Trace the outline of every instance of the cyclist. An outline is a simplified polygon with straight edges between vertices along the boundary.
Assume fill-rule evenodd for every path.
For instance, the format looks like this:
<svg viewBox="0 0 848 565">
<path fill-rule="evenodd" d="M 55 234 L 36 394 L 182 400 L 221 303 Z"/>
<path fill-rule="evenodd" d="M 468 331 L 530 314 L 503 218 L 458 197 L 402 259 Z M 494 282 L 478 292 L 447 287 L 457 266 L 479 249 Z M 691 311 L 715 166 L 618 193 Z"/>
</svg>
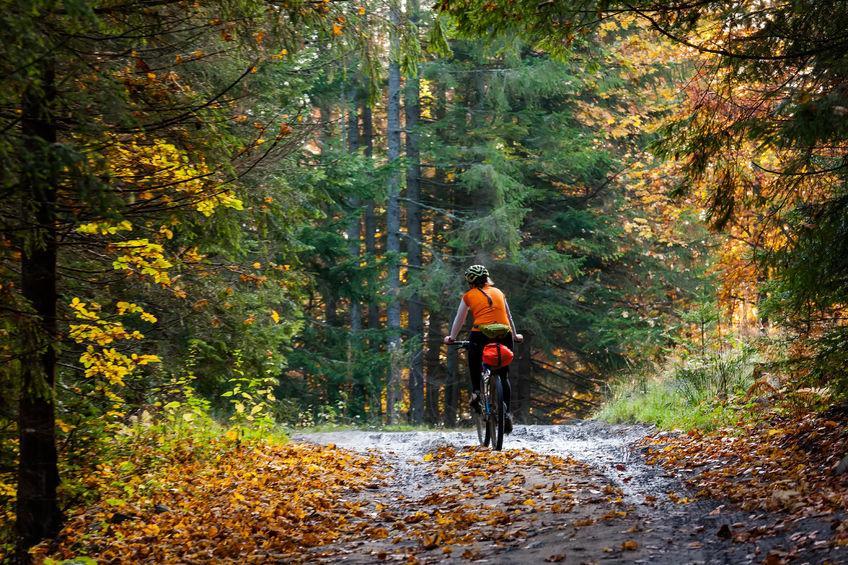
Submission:
<svg viewBox="0 0 848 565">
<path fill-rule="evenodd" d="M 472 311 L 473 325 L 469 337 L 469 346 L 467 358 L 472 387 L 471 406 L 476 411 L 480 411 L 479 401 L 481 381 L 483 349 L 487 343 L 500 343 L 511 349 L 515 348 L 513 342 L 523 342 L 523 335 L 516 333 L 515 328 L 506 298 L 502 292 L 494 286 L 486 267 L 482 265 L 472 265 L 463 273 L 470 289 L 462 296 L 449 336 L 444 337 L 445 344 L 452 344 L 465 323 L 468 312 Z M 501 377 L 506 408 L 504 430 L 507 434 L 512 432 L 512 417 L 510 409 L 510 400 L 511 392 L 508 377 L 508 365 L 493 372 Z"/>
</svg>

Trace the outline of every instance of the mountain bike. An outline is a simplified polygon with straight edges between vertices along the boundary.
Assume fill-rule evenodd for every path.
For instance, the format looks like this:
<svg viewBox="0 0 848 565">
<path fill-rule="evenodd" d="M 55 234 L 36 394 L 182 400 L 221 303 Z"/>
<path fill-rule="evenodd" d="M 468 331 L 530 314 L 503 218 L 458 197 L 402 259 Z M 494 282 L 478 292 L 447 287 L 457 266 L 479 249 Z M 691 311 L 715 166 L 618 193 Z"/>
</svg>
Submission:
<svg viewBox="0 0 848 565">
<path fill-rule="evenodd" d="M 473 415 L 475 422 L 479 441 L 482 446 L 491 446 L 495 450 L 501 450 L 503 446 L 504 431 L 506 407 L 503 401 L 503 386 L 500 376 L 493 373 L 491 368 L 483 362 L 482 366 L 479 405 L 479 411 L 475 411 Z M 470 341 L 455 341 L 451 345 L 468 351 L 470 345 Z"/>
</svg>

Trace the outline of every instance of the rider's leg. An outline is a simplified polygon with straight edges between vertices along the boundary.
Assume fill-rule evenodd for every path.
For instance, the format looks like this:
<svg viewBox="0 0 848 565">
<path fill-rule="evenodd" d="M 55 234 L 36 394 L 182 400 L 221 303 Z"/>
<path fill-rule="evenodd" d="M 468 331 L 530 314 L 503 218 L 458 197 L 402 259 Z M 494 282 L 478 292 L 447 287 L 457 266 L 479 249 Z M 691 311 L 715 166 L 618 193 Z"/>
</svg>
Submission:
<svg viewBox="0 0 848 565">
<path fill-rule="evenodd" d="M 506 407 L 505 423 L 504 432 L 507 434 L 512 433 L 513 425 L 511 410 L 511 386 L 509 380 L 509 365 L 498 370 L 497 372 L 501 381 L 503 394 L 503 401 Z M 504 345 L 514 351 L 514 343 L 511 333 L 499 340 Z"/>
<path fill-rule="evenodd" d="M 500 374 L 503 390 L 503 399 L 508 413 L 511 413 L 510 407 L 511 395 L 511 387 L 509 381 L 509 365 L 498 370 L 499 376 Z M 497 340 L 515 353 L 514 343 L 512 334 L 508 334 L 501 339 Z"/>
<path fill-rule="evenodd" d="M 483 347 L 486 342 L 486 338 L 481 332 L 473 331 L 469 335 L 469 346 L 467 356 L 468 366 L 472 387 L 472 391 L 480 391 Z"/>
<path fill-rule="evenodd" d="M 469 347 L 467 353 L 468 368 L 472 386 L 472 409 L 479 411 L 479 403 L 478 401 L 482 375 L 482 359 L 483 347 L 486 342 L 485 336 L 480 332 L 471 331 L 469 335 Z"/>
</svg>

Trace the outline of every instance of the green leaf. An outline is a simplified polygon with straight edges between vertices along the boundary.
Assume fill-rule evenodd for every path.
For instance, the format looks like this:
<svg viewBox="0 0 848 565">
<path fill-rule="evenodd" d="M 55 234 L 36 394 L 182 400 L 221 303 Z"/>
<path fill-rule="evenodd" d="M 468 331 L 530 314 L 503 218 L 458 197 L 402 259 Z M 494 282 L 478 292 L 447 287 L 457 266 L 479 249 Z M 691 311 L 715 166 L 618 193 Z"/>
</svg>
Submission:
<svg viewBox="0 0 848 565">
<path fill-rule="evenodd" d="M 427 52 L 439 57 L 448 58 L 453 54 L 447 37 L 447 33 L 445 29 L 445 17 L 439 14 L 436 18 L 427 36 Z"/>
</svg>

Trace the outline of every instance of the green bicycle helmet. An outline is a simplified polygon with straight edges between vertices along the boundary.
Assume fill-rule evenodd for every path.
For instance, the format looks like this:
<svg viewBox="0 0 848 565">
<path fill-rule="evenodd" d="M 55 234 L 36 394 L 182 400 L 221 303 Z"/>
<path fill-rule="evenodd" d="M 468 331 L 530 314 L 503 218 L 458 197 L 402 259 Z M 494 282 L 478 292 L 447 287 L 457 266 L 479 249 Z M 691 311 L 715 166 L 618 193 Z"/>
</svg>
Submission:
<svg viewBox="0 0 848 565">
<path fill-rule="evenodd" d="M 489 277 L 489 273 L 486 267 L 482 265 L 471 265 L 466 269 L 464 274 L 466 281 L 470 284 L 474 284 L 480 280 L 484 279 Z"/>
</svg>

